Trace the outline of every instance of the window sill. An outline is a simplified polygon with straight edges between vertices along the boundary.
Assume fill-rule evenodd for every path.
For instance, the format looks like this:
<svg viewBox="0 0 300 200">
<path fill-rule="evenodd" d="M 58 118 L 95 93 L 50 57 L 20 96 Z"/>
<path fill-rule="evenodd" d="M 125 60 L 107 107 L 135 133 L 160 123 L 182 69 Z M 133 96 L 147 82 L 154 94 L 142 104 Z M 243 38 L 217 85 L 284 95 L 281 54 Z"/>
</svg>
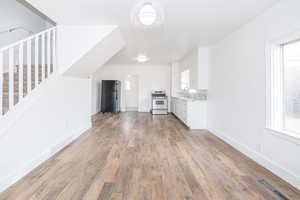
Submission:
<svg viewBox="0 0 300 200">
<path fill-rule="evenodd" d="M 300 145 L 300 133 L 297 133 L 289 131 L 282 130 L 270 128 L 266 128 L 264 129 L 268 131 L 268 133 L 274 134 L 272 135 L 278 136 L 282 138 L 290 141 L 297 144 L 298 145 Z"/>
</svg>

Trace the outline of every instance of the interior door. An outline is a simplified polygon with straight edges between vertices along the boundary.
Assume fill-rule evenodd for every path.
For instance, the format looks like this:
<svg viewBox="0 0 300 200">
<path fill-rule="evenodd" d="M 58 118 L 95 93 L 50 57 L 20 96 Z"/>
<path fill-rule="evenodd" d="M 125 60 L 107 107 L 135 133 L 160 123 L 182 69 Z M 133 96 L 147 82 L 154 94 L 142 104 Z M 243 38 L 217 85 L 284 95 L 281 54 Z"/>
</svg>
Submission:
<svg viewBox="0 0 300 200">
<path fill-rule="evenodd" d="M 139 79 L 138 75 L 129 75 L 125 81 L 125 95 L 126 111 L 138 111 L 139 103 Z"/>
</svg>

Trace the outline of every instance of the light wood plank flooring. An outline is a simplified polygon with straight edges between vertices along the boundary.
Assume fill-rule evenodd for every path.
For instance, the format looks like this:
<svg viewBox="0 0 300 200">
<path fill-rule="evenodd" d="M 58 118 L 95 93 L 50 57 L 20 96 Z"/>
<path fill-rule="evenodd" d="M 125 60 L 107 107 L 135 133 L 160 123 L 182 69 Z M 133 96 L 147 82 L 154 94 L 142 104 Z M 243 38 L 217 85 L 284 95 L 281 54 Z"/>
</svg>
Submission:
<svg viewBox="0 0 300 200">
<path fill-rule="evenodd" d="M 217 138 L 207 131 L 190 131 L 171 115 L 167 116 L 155 116 L 145 113 L 128 112 L 117 115 L 102 115 L 96 116 L 93 128 L 52 158 L 33 171 L 13 186 L 0 195 L 0 200 L 79 200 L 83 199 L 90 200 L 194 200 L 272 200 L 281 199 L 257 181 L 262 179 L 266 180 L 289 199 L 300 199 L 300 192 L 294 188 Z"/>
</svg>

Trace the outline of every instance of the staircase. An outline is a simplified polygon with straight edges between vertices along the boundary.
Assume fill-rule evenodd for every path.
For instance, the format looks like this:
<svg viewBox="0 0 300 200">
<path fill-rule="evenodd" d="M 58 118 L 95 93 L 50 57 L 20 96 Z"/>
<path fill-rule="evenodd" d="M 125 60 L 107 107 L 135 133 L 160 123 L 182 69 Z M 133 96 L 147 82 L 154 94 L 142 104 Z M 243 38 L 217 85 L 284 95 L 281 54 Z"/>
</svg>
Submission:
<svg viewBox="0 0 300 200">
<path fill-rule="evenodd" d="M 28 77 L 27 72 L 27 66 L 23 66 L 23 94 L 21 98 L 23 98 L 27 96 L 31 90 L 35 89 L 36 86 L 35 81 L 35 68 L 32 64 L 31 69 L 31 77 L 33 77 L 30 82 L 31 82 L 29 86 L 27 81 Z M 2 115 L 4 115 L 8 112 L 9 108 L 9 73 L 3 73 L 3 92 L 2 103 L 3 101 L 2 110 Z M 13 81 L 14 87 L 14 105 L 15 105 L 20 102 L 19 94 L 20 96 L 19 89 L 19 82 L 20 68 L 19 66 L 15 66 L 16 72 L 14 72 L 14 83 Z M 42 67 L 43 66 L 39 65 L 38 72 L 38 84 L 40 84 L 42 80 Z M 45 68 L 46 76 L 47 79 L 47 75 L 48 67 L 46 64 Z M 50 65 L 50 70 L 52 74 L 53 71 L 53 65 Z M 28 87 L 30 87 L 30 90 L 28 90 Z"/>
<path fill-rule="evenodd" d="M 0 49 L 0 118 L 4 116 L 26 97 L 46 79 L 54 72 L 56 60 L 56 28 L 51 28 L 7 47 Z"/>
</svg>

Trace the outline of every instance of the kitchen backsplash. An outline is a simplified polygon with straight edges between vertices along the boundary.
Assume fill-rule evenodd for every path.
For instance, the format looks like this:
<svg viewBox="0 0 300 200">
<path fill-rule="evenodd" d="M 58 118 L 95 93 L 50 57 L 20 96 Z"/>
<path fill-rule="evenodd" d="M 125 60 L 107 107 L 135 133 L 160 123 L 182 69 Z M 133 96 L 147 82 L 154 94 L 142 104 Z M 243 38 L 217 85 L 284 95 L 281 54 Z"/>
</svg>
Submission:
<svg viewBox="0 0 300 200">
<path fill-rule="evenodd" d="M 208 90 L 202 90 L 190 89 L 188 90 L 183 90 L 179 92 L 178 91 L 178 95 L 183 97 L 202 100 L 207 100 Z"/>
</svg>

